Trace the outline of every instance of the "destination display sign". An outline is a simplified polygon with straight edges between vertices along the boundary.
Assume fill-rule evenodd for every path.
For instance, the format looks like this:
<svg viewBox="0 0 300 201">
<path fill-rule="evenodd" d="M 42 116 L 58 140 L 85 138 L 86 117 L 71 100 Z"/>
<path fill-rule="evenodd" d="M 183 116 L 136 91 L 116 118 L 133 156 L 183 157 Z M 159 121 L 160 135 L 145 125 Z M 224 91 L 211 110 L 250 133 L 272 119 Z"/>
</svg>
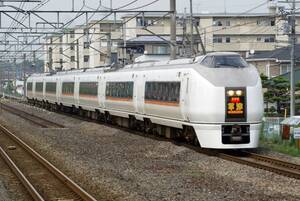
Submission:
<svg viewBox="0 0 300 201">
<path fill-rule="evenodd" d="M 227 88 L 226 91 L 226 120 L 227 122 L 232 121 L 230 122 L 238 121 L 238 122 L 242 121 L 246 121 L 246 92 L 245 88 L 241 89 L 233 88 Z"/>
</svg>

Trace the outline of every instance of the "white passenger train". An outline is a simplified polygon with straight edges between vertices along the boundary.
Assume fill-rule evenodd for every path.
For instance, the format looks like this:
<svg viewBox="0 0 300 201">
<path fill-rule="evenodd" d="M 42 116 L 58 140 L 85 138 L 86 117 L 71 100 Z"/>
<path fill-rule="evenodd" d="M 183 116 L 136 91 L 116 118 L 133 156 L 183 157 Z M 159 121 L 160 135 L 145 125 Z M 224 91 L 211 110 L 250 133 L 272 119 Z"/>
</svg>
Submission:
<svg viewBox="0 0 300 201">
<path fill-rule="evenodd" d="M 121 69 L 117 70 L 93 69 L 61 72 L 54 74 L 39 74 L 33 75 L 27 79 L 27 98 L 30 102 L 57 109 L 66 109 L 86 114 L 94 118 L 98 118 L 131 128 L 141 129 L 148 133 L 154 133 L 171 138 L 179 137 L 191 142 L 200 144 L 202 148 L 227 149 L 257 148 L 263 112 L 263 100 L 261 82 L 259 75 L 255 67 L 247 64 L 237 53 L 211 53 L 194 59 L 184 59 L 162 62 L 153 62 L 128 65 Z"/>
</svg>

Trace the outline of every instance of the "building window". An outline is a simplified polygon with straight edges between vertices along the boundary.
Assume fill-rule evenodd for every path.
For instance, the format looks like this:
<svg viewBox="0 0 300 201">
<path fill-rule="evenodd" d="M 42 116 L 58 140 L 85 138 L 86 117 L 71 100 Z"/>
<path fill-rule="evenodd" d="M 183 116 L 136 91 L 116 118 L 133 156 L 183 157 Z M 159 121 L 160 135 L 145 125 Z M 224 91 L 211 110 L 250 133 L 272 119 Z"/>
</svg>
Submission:
<svg viewBox="0 0 300 201">
<path fill-rule="evenodd" d="M 281 64 L 280 67 L 280 74 L 285 74 L 289 72 L 290 72 L 290 67 L 291 69 L 290 64 Z"/>
<path fill-rule="evenodd" d="M 43 90 L 43 82 L 37 82 L 36 85 L 36 90 L 34 91 L 38 92 L 41 92 L 42 94 Z"/>
<path fill-rule="evenodd" d="M 261 37 L 257 37 L 257 42 L 261 42 L 262 40 L 262 38 Z"/>
<path fill-rule="evenodd" d="M 145 103 L 151 104 L 155 104 L 173 106 L 178 106 L 180 102 L 180 93 L 181 83 L 179 82 L 146 82 L 145 87 Z"/>
<path fill-rule="evenodd" d="M 226 43 L 230 43 L 231 42 L 231 38 L 230 37 L 226 37 L 225 39 Z"/>
<path fill-rule="evenodd" d="M 213 43 L 222 43 L 223 41 L 222 42 L 222 37 L 218 36 L 213 36 Z"/>
<path fill-rule="evenodd" d="M 75 31 L 73 30 L 74 31 L 70 31 L 70 38 L 75 38 Z"/>
<path fill-rule="evenodd" d="M 152 54 L 155 54 L 164 55 L 169 53 L 169 47 L 167 46 L 152 46 Z"/>
<path fill-rule="evenodd" d="M 107 82 L 106 85 L 106 99 L 112 100 L 116 100 L 131 101 L 133 97 L 133 89 L 134 83 L 132 82 Z"/>
<path fill-rule="evenodd" d="M 89 62 L 90 57 L 88 56 L 90 55 L 84 55 L 84 62 Z"/>
<path fill-rule="evenodd" d="M 102 53 L 100 53 L 100 62 L 103 63 L 106 61 L 106 55 Z"/>
<path fill-rule="evenodd" d="M 75 56 L 71 56 L 70 58 L 70 62 L 75 62 Z"/>
<path fill-rule="evenodd" d="M 275 19 L 261 19 L 257 20 L 257 25 L 260 26 L 275 26 Z"/>
<path fill-rule="evenodd" d="M 271 20 L 270 22 L 270 26 L 275 26 L 275 20 Z"/>
<path fill-rule="evenodd" d="M 75 44 L 72 43 L 70 46 L 70 50 L 74 50 L 75 48 Z"/>
<path fill-rule="evenodd" d="M 74 82 L 64 82 L 62 85 L 62 94 L 66 96 L 71 96 L 69 95 L 73 96 L 74 92 Z"/>
<path fill-rule="evenodd" d="M 231 26 L 231 24 L 230 20 L 220 20 L 214 19 L 213 22 L 213 26 Z"/>
<path fill-rule="evenodd" d="M 275 37 L 273 36 L 268 36 L 270 37 L 265 37 L 264 42 L 267 43 L 271 43 L 275 42 Z"/>
<path fill-rule="evenodd" d="M 63 48 L 59 48 L 59 53 L 62 54 L 63 54 Z"/>
<path fill-rule="evenodd" d="M 33 87 L 32 82 L 28 82 L 27 85 L 27 91 L 32 91 L 32 85 Z"/>
<path fill-rule="evenodd" d="M 90 45 L 90 43 L 88 42 L 84 42 L 83 47 L 85 48 L 83 49 L 88 49 Z"/>
<path fill-rule="evenodd" d="M 98 91 L 98 83 L 96 82 L 82 82 L 80 83 L 79 92 L 80 96 L 90 96 L 97 97 Z"/>
<path fill-rule="evenodd" d="M 51 82 L 53 83 L 46 83 L 46 93 L 55 94 L 56 92 L 56 82 Z"/>
<path fill-rule="evenodd" d="M 89 29 L 87 28 L 85 29 L 84 30 L 84 35 L 88 35 L 89 33 Z"/>
<path fill-rule="evenodd" d="M 59 37 L 59 42 L 63 42 L 63 37 L 61 37 L 63 36 Z"/>
</svg>

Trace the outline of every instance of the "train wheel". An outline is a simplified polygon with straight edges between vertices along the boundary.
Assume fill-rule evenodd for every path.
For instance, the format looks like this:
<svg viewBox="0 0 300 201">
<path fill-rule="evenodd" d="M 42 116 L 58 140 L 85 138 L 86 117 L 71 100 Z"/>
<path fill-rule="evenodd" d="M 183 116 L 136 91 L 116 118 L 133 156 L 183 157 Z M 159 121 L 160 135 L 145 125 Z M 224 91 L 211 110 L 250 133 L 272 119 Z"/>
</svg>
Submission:
<svg viewBox="0 0 300 201">
<path fill-rule="evenodd" d="M 151 134 L 153 129 L 153 125 L 151 121 L 149 120 L 151 119 L 144 119 L 144 127 L 145 131 L 147 134 Z"/>
<path fill-rule="evenodd" d="M 197 144 L 197 140 L 198 142 L 196 135 L 195 131 L 194 131 L 193 127 L 187 126 L 185 126 L 183 131 L 183 135 L 186 141 L 191 144 L 195 144 L 193 145 Z"/>
</svg>

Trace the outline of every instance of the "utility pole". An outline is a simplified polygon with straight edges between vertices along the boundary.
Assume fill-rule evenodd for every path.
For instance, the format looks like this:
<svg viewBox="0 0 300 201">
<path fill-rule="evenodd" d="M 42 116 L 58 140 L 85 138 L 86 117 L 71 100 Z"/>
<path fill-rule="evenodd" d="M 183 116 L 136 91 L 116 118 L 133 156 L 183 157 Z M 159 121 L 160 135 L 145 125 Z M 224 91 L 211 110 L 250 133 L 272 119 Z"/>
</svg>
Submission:
<svg viewBox="0 0 300 201">
<path fill-rule="evenodd" d="M 80 67 L 79 64 L 80 66 L 79 61 L 80 61 L 79 58 L 80 60 L 79 55 L 79 39 L 75 40 L 77 41 L 76 44 L 76 58 L 77 56 L 76 61 L 77 65 L 77 69 L 81 68 Z"/>
<path fill-rule="evenodd" d="M 25 84 L 26 73 L 25 70 L 26 66 L 25 61 L 26 63 L 26 54 L 23 54 L 23 80 Z M 25 85 L 24 84 L 24 86 L 25 86 Z"/>
<path fill-rule="evenodd" d="M 111 47 L 112 45 L 111 36 L 111 32 L 110 32 L 108 33 L 107 34 L 107 61 L 108 65 L 111 65 L 112 63 L 112 57 L 111 59 L 112 51 Z"/>
<path fill-rule="evenodd" d="M 182 23 L 183 28 L 183 32 L 182 39 L 184 41 L 182 41 L 184 49 L 184 51 L 183 56 L 186 57 L 187 55 L 187 42 L 186 44 L 187 31 L 186 20 L 187 16 L 186 11 L 188 9 L 184 8 L 184 15 Z"/>
<path fill-rule="evenodd" d="M 290 36 L 291 48 L 291 62 L 290 60 L 291 65 L 290 82 L 290 116 L 294 116 L 295 114 L 295 78 L 294 74 L 295 62 L 295 51 L 296 37 L 296 33 L 295 26 L 296 28 L 295 17 L 296 4 L 295 0 L 293 0 L 292 5 L 291 25 L 291 32 Z"/>
<path fill-rule="evenodd" d="M 193 3 L 192 1 L 194 0 L 190 0 L 190 23 L 191 39 L 191 56 L 194 56 L 194 37 L 193 35 L 194 33 L 193 26 L 194 28 L 193 23 L 194 25 L 193 20 L 194 22 L 193 17 Z"/>
<path fill-rule="evenodd" d="M 176 0 L 170 0 L 170 8 L 171 14 L 170 21 L 171 21 L 170 31 L 171 37 L 170 35 L 171 49 L 170 59 L 172 60 L 176 59 L 177 49 L 176 31 Z"/>
</svg>

